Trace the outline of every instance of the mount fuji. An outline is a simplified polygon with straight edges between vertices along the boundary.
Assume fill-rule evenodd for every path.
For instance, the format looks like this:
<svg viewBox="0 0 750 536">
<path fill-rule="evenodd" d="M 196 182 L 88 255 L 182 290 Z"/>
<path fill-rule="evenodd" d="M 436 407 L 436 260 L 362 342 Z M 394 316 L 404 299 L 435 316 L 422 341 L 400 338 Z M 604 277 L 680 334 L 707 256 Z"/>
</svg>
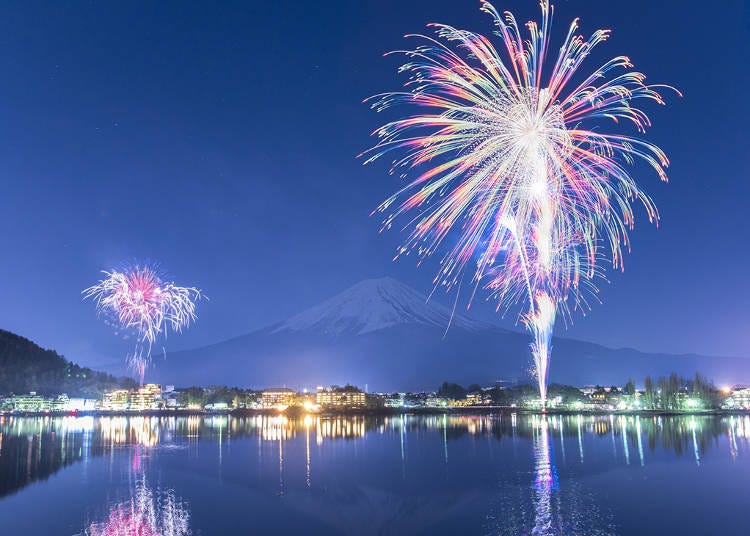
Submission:
<svg viewBox="0 0 750 536">
<path fill-rule="evenodd" d="M 281 322 L 242 336 L 202 348 L 167 354 L 166 359 L 157 356 L 146 374 L 148 380 L 184 386 L 217 384 L 257 388 L 286 385 L 297 388 L 349 383 L 375 390 L 403 390 L 434 389 L 443 381 L 488 384 L 500 379 L 528 380 L 530 367 L 529 336 L 456 314 L 408 286 L 392 278 L 363 280 L 327 300 Z M 593 343 L 554 337 L 550 381 L 574 384 L 622 384 L 631 376 L 639 381 L 646 375 L 658 376 L 674 371 L 690 377 L 698 370 L 719 382 L 750 379 L 750 359 L 644 353 L 631 349 L 611 349 Z"/>
<path fill-rule="evenodd" d="M 292 317 L 274 328 L 273 333 L 296 332 L 317 332 L 336 337 L 351 335 L 362 335 L 403 325 L 416 325 L 437 328 L 444 332 L 452 328 L 474 332 L 490 328 L 489 324 L 480 323 L 461 315 L 452 315 L 448 309 L 440 304 L 428 301 L 425 296 L 408 286 L 392 278 L 365 280 L 324 302 Z"/>
</svg>

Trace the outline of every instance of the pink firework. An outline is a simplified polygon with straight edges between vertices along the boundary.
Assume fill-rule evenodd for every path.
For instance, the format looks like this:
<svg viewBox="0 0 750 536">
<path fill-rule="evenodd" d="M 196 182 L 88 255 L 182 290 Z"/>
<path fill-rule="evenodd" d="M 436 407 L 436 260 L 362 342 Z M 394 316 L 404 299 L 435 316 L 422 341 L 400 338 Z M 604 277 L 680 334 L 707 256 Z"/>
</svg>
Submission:
<svg viewBox="0 0 750 536">
<path fill-rule="evenodd" d="M 154 492 L 148 487 L 144 477 L 137 484 L 134 494 L 129 500 L 115 505 L 110 508 L 107 520 L 102 523 L 93 523 L 84 531 L 83 536 L 187 536 L 191 534 L 189 526 L 189 513 L 184 503 L 176 497 L 171 490 Z"/>
<path fill-rule="evenodd" d="M 147 266 L 135 265 L 122 270 L 103 271 L 106 277 L 83 291 L 84 298 L 94 298 L 99 313 L 110 315 L 122 330 L 135 332 L 136 344 L 134 350 L 128 357 L 128 364 L 138 372 L 142 384 L 146 366 L 150 359 L 152 346 L 161 335 L 167 336 L 168 328 L 178 333 L 196 320 L 196 302 L 201 296 L 201 291 L 192 287 L 181 287 L 171 283 L 165 283 L 154 268 Z"/>
</svg>

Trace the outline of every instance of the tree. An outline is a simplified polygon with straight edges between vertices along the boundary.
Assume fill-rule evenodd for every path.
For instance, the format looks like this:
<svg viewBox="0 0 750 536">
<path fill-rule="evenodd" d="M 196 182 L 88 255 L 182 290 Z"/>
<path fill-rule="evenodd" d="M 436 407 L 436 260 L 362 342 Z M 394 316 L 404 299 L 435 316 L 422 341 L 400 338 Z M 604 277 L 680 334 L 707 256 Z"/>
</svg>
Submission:
<svg viewBox="0 0 750 536">
<path fill-rule="evenodd" d="M 678 394 L 680 390 L 681 379 L 680 379 L 675 372 L 672 372 L 669 377 L 667 382 L 668 394 L 667 400 L 669 409 L 675 410 L 676 409 L 680 409 L 678 406 Z"/>
<path fill-rule="evenodd" d="M 644 400 L 645 404 L 648 409 L 654 409 L 655 407 L 654 385 L 651 377 L 647 376 L 644 381 Z"/>
<path fill-rule="evenodd" d="M 439 397 L 453 399 L 462 399 L 466 397 L 467 391 L 461 386 L 457 384 L 453 383 L 443 382 L 437 393 Z"/>
<path fill-rule="evenodd" d="M 635 395 L 635 391 L 636 391 L 634 382 L 631 377 L 625 385 L 623 392 L 627 395 Z"/>
</svg>

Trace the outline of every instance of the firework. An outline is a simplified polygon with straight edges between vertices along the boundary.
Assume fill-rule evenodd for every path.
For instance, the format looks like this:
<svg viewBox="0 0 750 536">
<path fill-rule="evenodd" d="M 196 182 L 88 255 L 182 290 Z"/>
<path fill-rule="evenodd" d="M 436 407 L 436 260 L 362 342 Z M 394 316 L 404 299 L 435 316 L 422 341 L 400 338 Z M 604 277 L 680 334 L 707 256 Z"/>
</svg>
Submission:
<svg viewBox="0 0 750 536">
<path fill-rule="evenodd" d="M 165 283 L 155 268 L 144 265 L 134 265 L 121 271 L 115 270 L 102 272 L 106 277 L 83 291 L 84 298 L 92 298 L 95 302 L 99 313 L 109 316 L 120 329 L 135 334 L 136 342 L 134 350 L 127 358 L 129 366 L 138 372 L 142 384 L 146 366 L 150 360 L 152 346 L 162 334 L 166 338 L 168 330 L 179 332 L 196 320 L 196 301 L 202 296 L 197 288 L 177 286 L 173 283 Z"/>
<path fill-rule="evenodd" d="M 83 532 L 83 536 L 188 536 L 192 533 L 189 528 L 189 513 L 186 506 L 171 490 L 154 492 L 147 485 L 144 477 L 136 483 L 135 491 L 129 500 L 110 507 L 108 519 L 102 523 L 93 523 Z"/>
<path fill-rule="evenodd" d="M 633 104 L 642 98 L 664 104 L 658 90 L 670 87 L 645 85 L 645 75 L 632 71 L 628 57 L 615 57 L 594 70 L 582 74 L 581 65 L 593 48 L 608 38 L 609 30 L 597 30 L 588 40 L 577 34 L 578 20 L 573 21 L 553 63 L 548 60 L 552 6 L 541 1 L 542 21 L 526 23 L 529 36 L 525 41 L 512 13 L 499 14 L 492 5 L 483 1 L 481 9 L 492 17 L 501 46 L 498 51 L 485 36 L 435 23 L 436 37 L 412 36 L 423 41 L 416 49 L 403 52 L 409 59 L 399 70 L 409 75 L 404 91 L 381 94 L 368 100 L 377 111 L 402 103 L 420 108 L 414 115 L 387 123 L 373 133 L 379 138 L 376 145 L 366 153 L 366 164 L 395 150 L 398 154 L 390 171 L 404 175 L 419 171 L 409 184 L 381 204 L 376 211 L 385 213 L 383 228 L 390 228 L 399 216 L 411 213 L 404 226 L 411 232 L 395 256 L 415 252 L 421 260 L 441 249 L 444 253 L 434 284 L 452 290 L 468 272 L 473 285 L 472 297 L 483 286 L 503 314 L 514 308 L 533 336 L 531 347 L 542 404 L 546 403 L 546 384 L 553 329 L 558 312 L 567 320 L 574 309 L 588 310 L 607 249 L 614 268 L 622 268 L 622 250 L 629 250 L 629 232 L 634 226 L 634 203 L 642 204 L 650 222 L 658 221 L 658 212 L 651 199 L 638 187 L 626 166 L 640 159 L 653 169 L 661 180 L 666 181 L 667 156 L 658 147 L 638 137 L 605 131 L 611 119 L 615 124 L 630 123 L 640 135 L 651 124 L 647 115 Z"/>
</svg>

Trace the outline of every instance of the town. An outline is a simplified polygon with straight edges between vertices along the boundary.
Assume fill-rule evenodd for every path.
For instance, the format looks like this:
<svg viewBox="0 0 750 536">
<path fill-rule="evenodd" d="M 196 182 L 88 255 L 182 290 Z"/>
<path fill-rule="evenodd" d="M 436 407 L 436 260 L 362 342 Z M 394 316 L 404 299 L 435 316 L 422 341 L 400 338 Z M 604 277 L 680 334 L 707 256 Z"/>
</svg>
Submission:
<svg viewBox="0 0 750 536">
<path fill-rule="evenodd" d="M 308 413 L 354 411 L 441 411 L 501 408 L 585 412 L 611 412 L 656 411 L 683 412 L 750 410 L 750 387 L 740 385 L 718 389 L 699 375 L 689 381 L 674 374 L 656 380 L 645 378 L 642 389 L 637 389 L 632 379 L 622 386 L 593 386 L 575 387 L 551 384 L 546 408 L 542 408 L 535 388 L 531 385 L 498 381 L 493 385 L 483 387 L 475 384 L 465 388 L 457 384 L 445 382 L 435 391 L 383 393 L 370 393 L 352 385 L 322 387 L 297 390 L 285 387 L 256 390 L 222 387 L 199 387 L 179 388 L 169 385 L 147 384 L 137 388 L 106 391 L 98 398 L 69 397 L 65 394 L 44 396 L 35 392 L 0 396 L 0 413 L 92 413 L 170 411 L 198 412 L 261 411 L 303 411 Z"/>
</svg>

